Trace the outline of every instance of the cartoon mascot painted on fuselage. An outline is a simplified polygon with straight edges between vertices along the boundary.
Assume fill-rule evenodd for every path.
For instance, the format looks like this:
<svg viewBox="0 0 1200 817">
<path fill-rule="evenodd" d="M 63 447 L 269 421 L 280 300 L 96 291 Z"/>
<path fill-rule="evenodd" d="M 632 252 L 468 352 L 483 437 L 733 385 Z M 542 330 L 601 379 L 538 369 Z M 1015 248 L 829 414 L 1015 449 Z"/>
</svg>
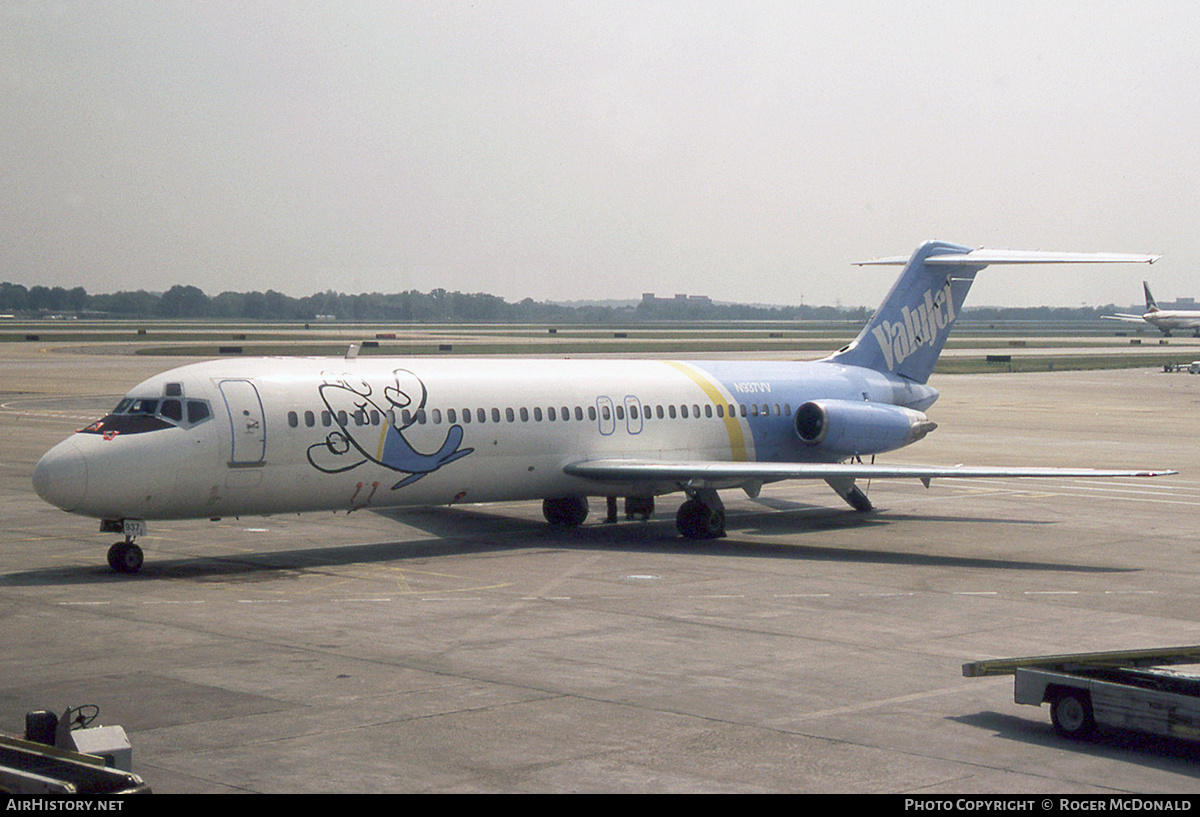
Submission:
<svg viewBox="0 0 1200 817">
<path fill-rule="evenodd" d="M 382 389 L 382 400 L 375 397 L 375 388 L 365 381 L 356 379 L 349 375 L 328 375 L 326 381 L 318 387 L 319 393 L 337 428 L 326 436 L 325 440 L 308 447 L 307 458 L 312 466 L 326 473 L 342 473 L 370 462 L 407 475 L 392 486 L 393 490 L 409 485 L 430 473 L 473 452 L 473 448 L 460 448 L 464 433 L 460 424 L 451 425 L 443 442 L 434 454 L 417 452 L 403 433 L 423 416 L 427 396 L 424 384 L 413 372 L 398 368 L 394 373 L 395 383 Z M 378 426 L 372 421 L 372 412 L 379 415 Z"/>
</svg>

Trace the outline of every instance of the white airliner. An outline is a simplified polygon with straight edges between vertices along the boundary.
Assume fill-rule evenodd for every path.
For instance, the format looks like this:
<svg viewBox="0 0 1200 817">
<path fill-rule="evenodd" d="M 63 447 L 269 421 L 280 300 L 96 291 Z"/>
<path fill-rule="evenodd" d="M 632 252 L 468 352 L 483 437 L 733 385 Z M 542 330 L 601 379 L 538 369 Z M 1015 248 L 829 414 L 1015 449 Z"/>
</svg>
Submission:
<svg viewBox="0 0 1200 817">
<path fill-rule="evenodd" d="M 1141 315 L 1123 314 L 1101 316 L 1105 319 L 1134 323 L 1149 323 L 1169 337 L 1173 330 L 1192 330 L 1195 336 L 1200 337 L 1200 310 L 1164 310 L 1159 308 L 1149 289 L 1147 282 L 1143 281 L 1143 285 L 1146 303 L 1146 311 Z"/>
<path fill-rule="evenodd" d="M 763 484 L 788 479 L 822 479 L 857 511 L 873 507 L 855 480 L 877 478 L 992 477 L 1084 477 L 1153 476 L 1163 471 L 891 465 L 862 461 L 913 443 L 937 427 L 924 413 L 939 395 L 926 383 L 977 271 L 990 264 L 1152 262 L 1157 256 L 987 250 L 929 241 L 909 257 L 865 262 L 906 266 L 881 306 L 853 343 L 824 359 L 810 362 L 607 360 L 324 358 L 221 359 L 179 367 L 138 384 L 103 418 L 54 447 L 36 465 L 32 480 L 41 498 L 64 510 L 101 519 L 101 531 L 125 534 L 108 552 L 114 570 L 137 572 L 144 556 L 134 539 L 145 532 L 145 521 L 538 499 L 549 523 L 578 526 L 588 514 L 588 496 L 626 497 L 628 511 L 650 514 L 655 496 L 681 491 L 687 495 L 676 516 L 682 536 L 701 539 L 724 535 L 725 516 L 718 489 L 739 488 L 755 496 Z"/>
</svg>

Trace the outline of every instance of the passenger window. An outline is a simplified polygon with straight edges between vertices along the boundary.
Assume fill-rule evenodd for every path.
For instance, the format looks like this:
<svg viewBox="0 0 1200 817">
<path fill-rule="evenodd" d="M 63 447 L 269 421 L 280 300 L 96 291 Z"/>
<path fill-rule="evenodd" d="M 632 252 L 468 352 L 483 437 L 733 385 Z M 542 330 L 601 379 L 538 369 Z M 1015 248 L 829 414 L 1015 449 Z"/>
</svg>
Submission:
<svg viewBox="0 0 1200 817">
<path fill-rule="evenodd" d="M 505 409 L 505 416 L 507 421 L 511 423 L 515 421 L 515 414 L 512 408 L 510 407 Z"/>
<path fill-rule="evenodd" d="M 332 416 L 331 412 L 327 410 L 323 410 L 321 413 L 321 422 L 324 427 L 330 427 L 332 424 Z"/>
<path fill-rule="evenodd" d="M 520 418 L 522 422 L 529 422 L 529 410 L 525 407 L 520 407 L 519 412 Z"/>
<path fill-rule="evenodd" d="M 306 410 L 304 414 L 305 425 L 310 428 L 315 426 L 315 413 L 311 410 Z"/>
<path fill-rule="evenodd" d="M 297 428 L 299 424 L 299 419 L 297 413 L 294 411 L 288 411 L 287 418 L 289 427 L 293 428 Z"/>
<path fill-rule="evenodd" d="M 436 408 L 431 410 L 431 416 L 433 424 L 440 425 L 442 421 L 441 410 Z"/>
<path fill-rule="evenodd" d="M 541 407 L 535 407 L 533 410 L 533 415 L 535 422 L 541 422 L 543 418 L 542 411 Z"/>
<path fill-rule="evenodd" d="M 549 407 L 547 410 L 547 419 L 552 422 L 557 420 L 556 407 Z"/>
<path fill-rule="evenodd" d="M 496 423 L 500 423 L 500 412 L 498 408 L 492 408 L 491 411 L 492 421 Z"/>
</svg>

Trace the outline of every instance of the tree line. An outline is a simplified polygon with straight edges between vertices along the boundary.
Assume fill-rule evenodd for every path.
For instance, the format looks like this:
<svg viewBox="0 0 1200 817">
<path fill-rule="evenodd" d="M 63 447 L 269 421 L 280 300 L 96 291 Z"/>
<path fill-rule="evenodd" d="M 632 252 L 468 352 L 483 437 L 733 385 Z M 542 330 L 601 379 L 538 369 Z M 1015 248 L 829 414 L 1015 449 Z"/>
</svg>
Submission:
<svg viewBox="0 0 1200 817">
<path fill-rule="evenodd" d="M 705 299 L 640 301 L 635 304 L 565 304 L 527 299 L 511 303 L 495 295 L 446 291 L 348 294 L 330 291 L 296 298 L 276 291 L 226 292 L 211 297 L 193 285 L 177 285 L 160 294 L 141 290 L 89 295 L 83 287 L 66 288 L 25 285 L 0 282 L 0 313 L 24 317 L 72 316 L 123 319 L 197 319 L 310 322 L 325 319 L 343 321 L 440 323 L 609 323 L 684 320 L 825 320 L 864 321 L 872 314 L 865 307 L 797 306 L 763 306 L 715 303 Z M 964 313 L 976 320 L 1093 320 L 1118 309 L 1111 305 L 1100 307 L 968 308 Z"/>
</svg>

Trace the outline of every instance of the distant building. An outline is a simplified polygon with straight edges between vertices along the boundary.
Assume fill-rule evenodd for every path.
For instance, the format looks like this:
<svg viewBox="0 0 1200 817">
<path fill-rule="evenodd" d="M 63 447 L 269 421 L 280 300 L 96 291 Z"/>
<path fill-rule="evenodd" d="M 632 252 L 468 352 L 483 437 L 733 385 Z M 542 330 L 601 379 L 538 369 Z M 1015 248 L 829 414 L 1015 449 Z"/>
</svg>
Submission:
<svg viewBox="0 0 1200 817">
<path fill-rule="evenodd" d="M 709 296 L 699 295 L 675 294 L 673 298 L 659 298 L 653 293 L 643 293 L 642 298 L 642 303 L 647 305 L 664 304 L 696 304 L 709 305 L 713 303 Z"/>
</svg>

